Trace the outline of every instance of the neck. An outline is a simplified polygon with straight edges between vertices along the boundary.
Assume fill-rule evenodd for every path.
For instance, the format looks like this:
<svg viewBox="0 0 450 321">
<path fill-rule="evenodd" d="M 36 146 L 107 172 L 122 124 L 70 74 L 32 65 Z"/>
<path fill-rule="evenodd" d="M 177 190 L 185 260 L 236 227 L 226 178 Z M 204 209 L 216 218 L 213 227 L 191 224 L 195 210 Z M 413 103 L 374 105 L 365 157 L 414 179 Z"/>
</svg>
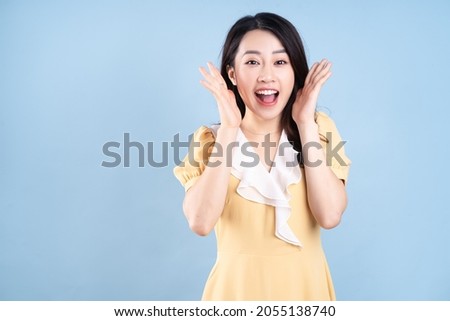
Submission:
<svg viewBox="0 0 450 321">
<path fill-rule="evenodd" d="M 281 133 L 282 129 L 281 125 L 279 120 L 261 121 L 254 119 L 251 120 L 246 117 L 244 117 L 240 126 L 242 131 L 254 135 L 262 135 L 260 136 L 277 134 Z"/>
</svg>

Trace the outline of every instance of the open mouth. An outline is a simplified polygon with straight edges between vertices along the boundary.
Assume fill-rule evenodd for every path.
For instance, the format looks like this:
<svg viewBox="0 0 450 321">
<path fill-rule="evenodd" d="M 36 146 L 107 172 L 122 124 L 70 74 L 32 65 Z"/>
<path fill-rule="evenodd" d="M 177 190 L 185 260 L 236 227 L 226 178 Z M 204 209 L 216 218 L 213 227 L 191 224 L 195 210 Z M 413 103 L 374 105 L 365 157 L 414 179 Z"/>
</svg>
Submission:
<svg viewBox="0 0 450 321">
<path fill-rule="evenodd" d="M 266 105 L 271 105 L 275 103 L 279 94 L 280 93 L 276 90 L 270 89 L 264 90 L 259 90 L 255 92 L 255 94 L 258 100 L 262 103 Z"/>
</svg>

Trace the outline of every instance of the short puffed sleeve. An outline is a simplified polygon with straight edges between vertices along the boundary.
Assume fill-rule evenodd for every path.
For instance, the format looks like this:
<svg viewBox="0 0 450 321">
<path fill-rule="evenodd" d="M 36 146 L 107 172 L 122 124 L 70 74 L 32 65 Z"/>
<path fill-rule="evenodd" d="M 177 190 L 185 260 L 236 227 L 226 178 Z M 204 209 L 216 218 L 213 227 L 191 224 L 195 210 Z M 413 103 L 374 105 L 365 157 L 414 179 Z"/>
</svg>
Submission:
<svg viewBox="0 0 450 321">
<path fill-rule="evenodd" d="M 318 125 L 320 138 L 322 146 L 325 152 L 327 166 L 330 166 L 335 175 L 345 183 L 347 182 L 351 160 L 347 156 L 345 152 L 345 146 L 344 148 L 345 141 L 343 141 L 339 133 L 333 120 L 323 112 L 316 112 L 316 121 Z"/>
<path fill-rule="evenodd" d="M 173 172 L 176 177 L 184 187 L 186 191 L 194 184 L 203 172 L 207 163 L 213 147 L 214 146 L 215 138 L 212 130 L 205 126 L 203 126 L 198 129 L 194 133 L 191 141 L 188 153 L 180 164 L 174 168 Z"/>
</svg>

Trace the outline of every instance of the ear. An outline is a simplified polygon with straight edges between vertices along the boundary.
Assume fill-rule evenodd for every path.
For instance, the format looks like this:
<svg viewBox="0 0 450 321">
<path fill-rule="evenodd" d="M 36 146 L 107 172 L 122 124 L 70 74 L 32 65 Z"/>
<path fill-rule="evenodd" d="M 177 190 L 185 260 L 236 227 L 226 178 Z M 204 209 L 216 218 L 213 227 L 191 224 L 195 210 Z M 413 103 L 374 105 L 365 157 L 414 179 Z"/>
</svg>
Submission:
<svg viewBox="0 0 450 321">
<path fill-rule="evenodd" d="M 227 67 L 227 73 L 230 80 L 235 87 L 236 85 L 235 71 L 234 68 L 229 65 Z"/>
</svg>

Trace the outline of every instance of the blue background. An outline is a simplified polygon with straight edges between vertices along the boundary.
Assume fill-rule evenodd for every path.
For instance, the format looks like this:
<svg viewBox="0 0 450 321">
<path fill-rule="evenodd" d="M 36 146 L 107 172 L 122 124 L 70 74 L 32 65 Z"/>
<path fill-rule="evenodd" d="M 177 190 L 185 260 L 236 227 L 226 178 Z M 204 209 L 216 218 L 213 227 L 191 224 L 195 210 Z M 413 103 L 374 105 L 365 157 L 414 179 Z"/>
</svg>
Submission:
<svg viewBox="0 0 450 321">
<path fill-rule="evenodd" d="M 101 163 L 114 161 L 102 153 L 103 144 L 112 141 L 122 143 L 127 132 L 133 141 L 154 143 L 154 160 L 162 160 L 163 142 L 170 142 L 178 132 L 183 141 L 198 127 L 219 121 L 214 99 L 199 83 L 198 67 L 210 60 L 217 64 L 225 35 L 233 23 L 243 15 L 266 11 L 278 13 L 292 21 L 303 36 L 310 64 L 325 57 L 334 62 L 333 75 L 322 91 L 319 104 L 336 121 L 353 163 L 348 188 L 350 202 L 340 227 L 323 233 L 323 239 L 339 300 L 450 300 L 450 237 L 448 149 L 450 26 L 450 2 L 446 1 L 353 1 L 154 1 L 1 1 L 0 5 L 0 296 L 1 300 L 195 300 L 200 298 L 204 283 L 215 258 L 215 240 L 213 235 L 201 239 L 190 231 L 182 213 L 183 189 L 173 175 L 173 151 L 169 148 L 168 167 L 139 167 L 137 149 L 132 149 L 130 167 L 105 168 Z"/>
</svg>

